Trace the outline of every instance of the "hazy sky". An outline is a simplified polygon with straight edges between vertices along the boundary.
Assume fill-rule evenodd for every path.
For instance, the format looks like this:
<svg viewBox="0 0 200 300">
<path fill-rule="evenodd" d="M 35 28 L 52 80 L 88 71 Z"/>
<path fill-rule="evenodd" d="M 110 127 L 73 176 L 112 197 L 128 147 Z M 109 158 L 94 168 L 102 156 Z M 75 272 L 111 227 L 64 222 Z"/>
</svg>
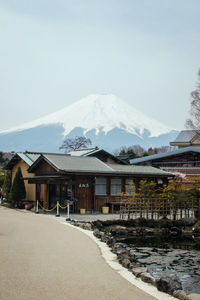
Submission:
<svg viewBox="0 0 200 300">
<path fill-rule="evenodd" d="M 183 129 L 189 108 L 190 92 L 195 88 L 197 80 L 197 73 L 200 66 L 200 0 L 194 0 L 28 0 L 0 0 L 0 101 L 1 105 L 0 124 L 0 129 L 6 129 L 40 117 L 62 108 L 92 93 L 113 93 L 143 112 L 156 119 L 176 129 Z"/>
</svg>

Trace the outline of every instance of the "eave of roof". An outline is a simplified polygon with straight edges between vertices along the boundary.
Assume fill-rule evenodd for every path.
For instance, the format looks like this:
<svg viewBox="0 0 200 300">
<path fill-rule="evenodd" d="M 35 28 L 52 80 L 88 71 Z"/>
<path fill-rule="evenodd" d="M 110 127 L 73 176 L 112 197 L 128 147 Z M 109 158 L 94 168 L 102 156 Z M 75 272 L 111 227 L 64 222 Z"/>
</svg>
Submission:
<svg viewBox="0 0 200 300">
<path fill-rule="evenodd" d="M 177 146 L 181 145 L 186 146 L 190 146 L 191 144 L 191 142 L 177 142 L 173 141 L 175 142 L 170 142 L 170 145 L 173 146 Z"/>
<path fill-rule="evenodd" d="M 200 153 L 200 148 L 191 146 L 192 147 L 187 147 L 173 151 L 171 151 L 163 153 L 155 154 L 139 158 L 133 159 L 130 162 L 130 164 L 135 164 L 143 162 L 147 162 L 149 161 L 158 159 L 168 157 L 177 155 L 189 152 L 193 152 Z"/>
</svg>

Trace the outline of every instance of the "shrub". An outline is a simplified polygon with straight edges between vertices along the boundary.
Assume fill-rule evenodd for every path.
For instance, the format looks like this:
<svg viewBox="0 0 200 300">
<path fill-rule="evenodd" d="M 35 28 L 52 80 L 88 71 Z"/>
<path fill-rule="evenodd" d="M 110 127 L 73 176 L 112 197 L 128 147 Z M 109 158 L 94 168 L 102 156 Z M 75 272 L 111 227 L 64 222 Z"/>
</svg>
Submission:
<svg viewBox="0 0 200 300">
<path fill-rule="evenodd" d="M 195 223 L 194 227 L 196 228 L 200 228 L 200 220 L 199 220 Z"/>
</svg>

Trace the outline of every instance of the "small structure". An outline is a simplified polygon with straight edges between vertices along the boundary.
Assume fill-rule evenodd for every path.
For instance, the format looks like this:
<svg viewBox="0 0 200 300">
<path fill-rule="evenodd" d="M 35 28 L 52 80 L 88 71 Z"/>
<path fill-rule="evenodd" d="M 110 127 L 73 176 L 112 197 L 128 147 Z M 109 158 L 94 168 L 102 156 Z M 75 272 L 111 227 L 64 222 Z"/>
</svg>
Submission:
<svg viewBox="0 0 200 300">
<path fill-rule="evenodd" d="M 159 184 L 168 183 L 168 179 L 174 176 L 167 172 L 152 167 L 123 165 L 117 164 L 107 164 L 95 157 L 88 157 L 72 156 L 60 154 L 41 154 L 37 160 L 29 167 L 28 172 L 36 175 L 33 176 L 26 176 L 23 180 L 27 180 L 29 184 L 35 184 L 37 188 L 36 200 L 42 201 L 43 206 L 50 209 L 55 206 L 56 202 L 58 201 L 62 204 L 66 204 L 66 200 L 75 199 L 74 211 L 78 211 L 81 209 L 85 209 L 88 211 L 100 211 L 103 206 L 109 206 L 114 209 L 115 204 L 119 206 L 120 196 L 121 192 L 126 192 L 127 185 L 132 182 L 137 190 L 141 179 L 154 180 Z"/>
<path fill-rule="evenodd" d="M 192 147 L 190 146 L 196 147 L 200 147 L 200 131 L 196 130 L 184 130 L 182 131 L 181 131 L 173 142 L 170 142 L 171 147 L 172 146 L 176 146 L 180 149 L 187 147 Z"/>
<path fill-rule="evenodd" d="M 126 153 L 128 154 L 121 154 L 116 156 L 116 158 L 120 159 L 122 161 L 127 164 L 130 164 L 130 160 L 134 159 L 135 155 L 131 153 Z"/>
</svg>

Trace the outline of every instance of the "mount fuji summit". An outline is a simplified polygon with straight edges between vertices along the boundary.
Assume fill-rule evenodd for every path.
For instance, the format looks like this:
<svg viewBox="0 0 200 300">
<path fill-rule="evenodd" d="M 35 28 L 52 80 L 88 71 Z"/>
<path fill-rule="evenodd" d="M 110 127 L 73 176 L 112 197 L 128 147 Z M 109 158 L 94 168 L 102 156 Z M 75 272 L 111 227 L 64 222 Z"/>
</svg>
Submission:
<svg viewBox="0 0 200 300">
<path fill-rule="evenodd" d="M 123 146 L 130 146 L 138 144 L 146 149 L 150 147 L 156 147 L 166 145 L 176 137 L 177 131 L 170 128 L 140 112 L 119 98 L 113 95 L 98 95 L 94 94 L 86 97 L 58 111 L 33 121 L 11 129 L 0 131 L 0 151 L 23 151 L 27 150 L 31 151 L 58 152 L 59 148 L 66 137 L 72 138 L 76 136 L 85 136 L 91 139 L 93 146 L 97 146 L 111 152 Z"/>
</svg>

